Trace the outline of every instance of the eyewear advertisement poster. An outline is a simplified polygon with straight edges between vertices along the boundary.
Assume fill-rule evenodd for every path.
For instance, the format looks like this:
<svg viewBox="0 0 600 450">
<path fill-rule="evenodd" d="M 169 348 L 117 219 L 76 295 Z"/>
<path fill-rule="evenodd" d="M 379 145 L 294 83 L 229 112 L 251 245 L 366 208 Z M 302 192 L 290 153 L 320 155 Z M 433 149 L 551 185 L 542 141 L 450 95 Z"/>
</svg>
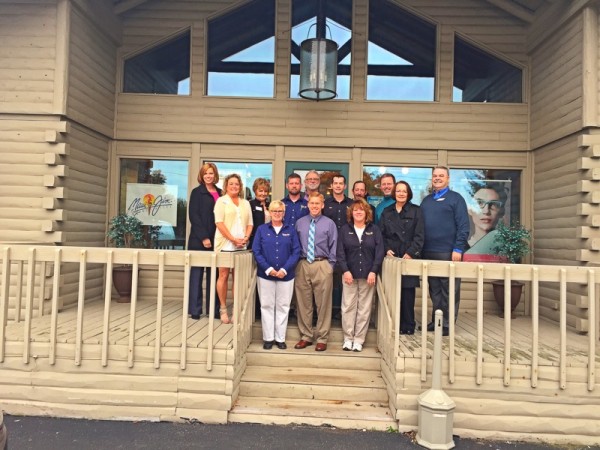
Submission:
<svg viewBox="0 0 600 450">
<path fill-rule="evenodd" d="M 139 219 L 144 225 L 159 226 L 168 225 L 177 226 L 177 193 L 178 189 L 177 185 L 133 183 L 128 183 L 126 194 L 126 213 Z"/>
</svg>

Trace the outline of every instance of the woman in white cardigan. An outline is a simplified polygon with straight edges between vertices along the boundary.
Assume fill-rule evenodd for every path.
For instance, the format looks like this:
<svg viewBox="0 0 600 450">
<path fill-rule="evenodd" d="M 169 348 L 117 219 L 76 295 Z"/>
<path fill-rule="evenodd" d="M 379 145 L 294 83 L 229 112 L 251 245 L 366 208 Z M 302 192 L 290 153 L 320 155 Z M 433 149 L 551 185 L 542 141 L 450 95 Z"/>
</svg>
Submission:
<svg viewBox="0 0 600 450">
<path fill-rule="evenodd" d="M 251 210 L 249 202 L 240 196 L 243 191 L 243 185 L 239 174 L 231 174 L 225 177 L 223 189 L 226 193 L 216 201 L 214 210 L 216 227 L 215 240 L 215 251 L 232 251 L 245 250 L 249 241 L 253 226 Z M 227 324 L 231 323 L 228 314 L 226 300 L 230 267 L 220 267 L 216 286 L 220 304 L 220 316 L 222 323 Z"/>
</svg>

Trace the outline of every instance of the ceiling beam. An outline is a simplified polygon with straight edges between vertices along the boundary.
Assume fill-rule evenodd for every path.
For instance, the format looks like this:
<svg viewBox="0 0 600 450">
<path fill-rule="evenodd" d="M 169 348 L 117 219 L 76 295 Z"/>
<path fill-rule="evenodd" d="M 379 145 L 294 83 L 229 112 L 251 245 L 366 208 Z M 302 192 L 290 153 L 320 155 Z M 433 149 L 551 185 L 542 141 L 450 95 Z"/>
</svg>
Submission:
<svg viewBox="0 0 600 450">
<path fill-rule="evenodd" d="M 532 23 L 534 21 L 535 15 L 529 10 L 515 3 L 510 0 L 486 0 L 489 4 L 493 5 L 502 10 L 513 16 L 518 18 L 523 21 L 528 23 Z"/>
<path fill-rule="evenodd" d="M 149 0 L 124 0 L 115 5 L 114 10 L 115 14 L 119 15 L 124 13 L 142 4 L 147 2 Z"/>
</svg>

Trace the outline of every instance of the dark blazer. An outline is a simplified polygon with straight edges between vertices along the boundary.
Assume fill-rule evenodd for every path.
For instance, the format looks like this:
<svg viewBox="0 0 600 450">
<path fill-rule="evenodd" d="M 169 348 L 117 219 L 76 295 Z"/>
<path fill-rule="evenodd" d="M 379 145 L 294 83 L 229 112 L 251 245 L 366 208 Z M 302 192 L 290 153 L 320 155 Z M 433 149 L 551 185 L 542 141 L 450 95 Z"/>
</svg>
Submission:
<svg viewBox="0 0 600 450">
<path fill-rule="evenodd" d="M 350 271 L 354 279 L 366 279 L 370 272 L 379 273 L 385 255 L 384 248 L 384 243 L 379 227 L 371 223 L 367 224 L 360 242 L 354 228 L 353 224 L 346 223 L 341 228 L 338 235 L 337 250 L 337 260 L 342 272 Z"/>
<path fill-rule="evenodd" d="M 259 226 L 265 223 L 265 212 L 263 207 L 259 201 L 255 198 L 249 201 L 252 213 L 253 223 L 253 228 L 249 239 L 248 248 L 252 248 L 253 241 Z M 266 207 L 268 208 L 270 202 L 266 202 Z"/>
<path fill-rule="evenodd" d="M 389 250 L 393 251 L 396 257 L 401 258 L 404 254 L 408 254 L 414 259 L 420 259 L 422 256 L 422 251 L 424 240 L 424 223 L 420 207 L 408 202 L 403 208 L 400 213 L 397 212 L 395 203 L 384 209 L 379 225 L 381 229 L 385 245 L 385 254 Z M 402 287 L 419 287 L 419 276 L 403 276 L 402 283 Z"/>
<path fill-rule="evenodd" d="M 191 224 L 191 228 L 188 243 L 188 250 L 214 250 L 214 238 L 216 230 L 214 212 L 215 200 L 204 184 L 202 184 L 192 190 L 188 207 L 188 214 Z M 206 238 L 210 239 L 213 246 L 211 249 L 206 249 L 201 242 Z M 216 187 L 220 197 L 223 191 Z"/>
</svg>

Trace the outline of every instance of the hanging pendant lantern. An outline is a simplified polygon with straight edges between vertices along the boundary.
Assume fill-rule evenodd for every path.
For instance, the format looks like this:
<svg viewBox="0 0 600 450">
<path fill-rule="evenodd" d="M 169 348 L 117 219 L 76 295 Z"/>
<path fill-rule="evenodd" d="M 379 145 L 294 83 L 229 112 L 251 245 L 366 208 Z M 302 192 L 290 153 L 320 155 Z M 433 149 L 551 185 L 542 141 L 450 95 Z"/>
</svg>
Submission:
<svg viewBox="0 0 600 450">
<path fill-rule="evenodd" d="M 334 99 L 337 95 L 336 89 L 337 77 L 337 57 L 338 45 L 332 40 L 321 38 L 306 39 L 301 43 L 299 95 L 303 98 L 316 101 Z"/>
</svg>

